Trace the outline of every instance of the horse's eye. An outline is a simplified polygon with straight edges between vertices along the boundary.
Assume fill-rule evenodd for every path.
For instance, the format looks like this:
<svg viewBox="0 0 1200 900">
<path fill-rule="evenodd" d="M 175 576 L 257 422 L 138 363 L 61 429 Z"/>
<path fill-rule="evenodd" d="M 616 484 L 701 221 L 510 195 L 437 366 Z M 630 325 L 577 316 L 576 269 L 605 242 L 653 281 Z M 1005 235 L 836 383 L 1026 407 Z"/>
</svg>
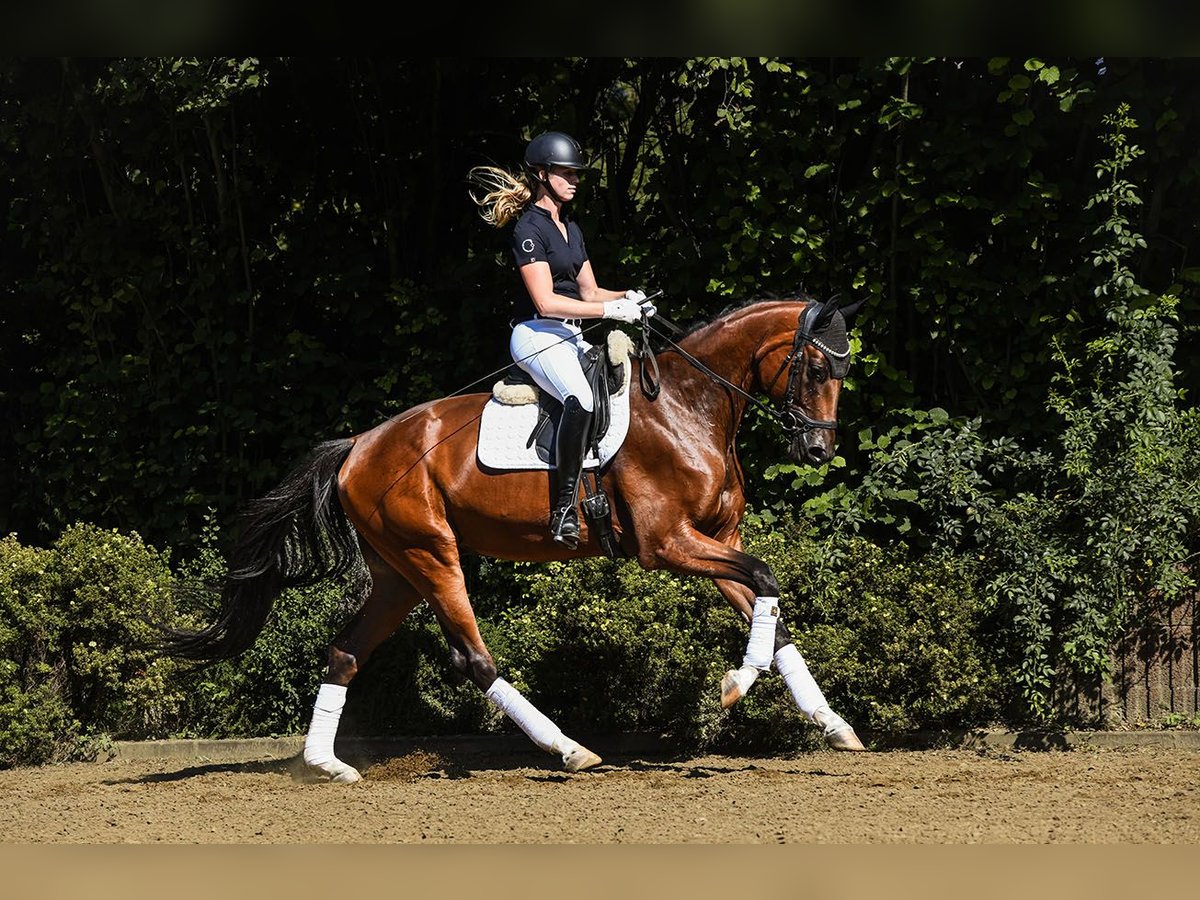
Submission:
<svg viewBox="0 0 1200 900">
<path fill-rule="evenodd" d="M 826 380 L 827 374 L 823 366 L 816 365 L 809 365 L 809 377 L 818 383 L 822 383 Z"/>
</svg>

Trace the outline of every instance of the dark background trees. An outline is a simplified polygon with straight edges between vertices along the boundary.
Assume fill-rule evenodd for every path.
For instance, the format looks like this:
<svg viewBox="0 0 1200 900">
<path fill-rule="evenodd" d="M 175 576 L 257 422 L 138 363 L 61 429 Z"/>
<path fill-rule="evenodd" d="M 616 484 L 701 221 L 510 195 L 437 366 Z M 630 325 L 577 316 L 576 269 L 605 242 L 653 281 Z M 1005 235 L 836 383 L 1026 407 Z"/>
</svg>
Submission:
<svg viewBox="0 0 1200 900">
<path fill-rule="evenodd" d="M 1102 116 L 1130 101 L 1144 152 L 1131 176 L 1144 194 L 1134 222 L 1148 243 L 1134 270 L 1147 288 L 1180 293 L 1184 317 L 1193 310 L 1198 65 L 1188 59 L 490 59 L 480 58 L 102 59 L 9 59 L 0 69 L 0 189 L 5 212 L 1 319 L 3 356 L 0 529 L 45 542 L 76 519 L 138 529 L 157 543 L 185 544 L 210 507 L 222 517 L 272 482 L 311 442 L 369 427 L 388 414 L 459 387 L 501 365 L 514 279 L 505 257 L 505 236 L 484 226 L 466 195 L 465 172 L 479 162 L 516 165 L 526 138 L 548 127 L 575 133 L 596 163 L 578 203 L 602 281 L 665 289 L 664 312 L 686 323 L 751 296 L 794 289 L 870 297 L 858 362 L 844 412 L 850 434 L 898 409 L 939 407 L 1015 435 L 1054 427 L 1042 411 L 1055 347 L 1079 347 L 1100 319 L 1084 246 L 1098 218 L 1085 204 L 1095 188 Z M 767 461 L 774 451 L 766 435 L 750 432 L 746 455 Z M 1185 329 L 1183 359 L 1195 344 Z"/>
</svg>

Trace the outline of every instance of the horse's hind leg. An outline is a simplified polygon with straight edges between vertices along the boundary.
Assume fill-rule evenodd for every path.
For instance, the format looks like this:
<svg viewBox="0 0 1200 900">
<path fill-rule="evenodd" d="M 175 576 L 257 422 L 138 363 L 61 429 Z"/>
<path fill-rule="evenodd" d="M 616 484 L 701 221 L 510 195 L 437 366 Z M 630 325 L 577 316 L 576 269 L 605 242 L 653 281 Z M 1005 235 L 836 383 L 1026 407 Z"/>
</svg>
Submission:
<svg viewBox="0 0 1200 900">
<path fill-rule="evenodd" d="M 396 630 L 422 597 L 408 582 L 364 544 L 364 556 L 372 576 L 372 590 L 366 601 L 334 639 L 329 649 L 327 674 L 318 692 L 303 754 L 305 763 L 312 771 L 338 783 L 352 783 L 361 779 L 358 771 L 338 758 L 334 751 L 334 742 L 349 683 L 377 647 Z"/>
<path fill-rule="evenodd" d="M 483 690 L 488 700 L 505 714 L 539 747 L 549 753 L 560 756 L 567 771 L 580 771 L 601 763 L 600 757 L 564 734 L 556 724 L 540 711 L 514 687 L 498 675 L 494 661 L 479 632 L 477 622 L 467 594 L 456 547 L 447 540 L 432 550 L 406 552 L 403 570 L 426 596 L 450 645 L 452 662 Z"/>
</svg>

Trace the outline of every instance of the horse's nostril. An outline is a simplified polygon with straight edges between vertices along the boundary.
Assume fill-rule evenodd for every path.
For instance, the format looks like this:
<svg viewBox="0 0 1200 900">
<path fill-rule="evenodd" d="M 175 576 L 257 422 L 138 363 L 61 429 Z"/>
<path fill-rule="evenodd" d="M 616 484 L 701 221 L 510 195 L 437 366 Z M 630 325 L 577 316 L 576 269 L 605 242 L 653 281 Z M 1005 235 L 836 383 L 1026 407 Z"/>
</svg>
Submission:
<svg viewBox="0 0 1200 900">
<path fill-rule="evenodd" d="M 822 444 L 812 444 L 807 449 L 807 454 L 810 461 L 814 464 L 818 465 L 828 461 L 831 455 L 829 450 Z"/>
</svg>

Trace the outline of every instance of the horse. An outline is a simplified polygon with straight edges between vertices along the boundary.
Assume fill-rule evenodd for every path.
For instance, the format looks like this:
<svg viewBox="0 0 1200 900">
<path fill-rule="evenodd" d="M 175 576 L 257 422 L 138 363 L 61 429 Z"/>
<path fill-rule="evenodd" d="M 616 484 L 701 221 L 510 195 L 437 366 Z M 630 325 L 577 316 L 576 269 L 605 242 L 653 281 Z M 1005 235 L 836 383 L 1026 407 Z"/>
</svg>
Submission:
<svg viewBox="0 0 1200 900">
<path fill-rule="evenodd" d="M 362 433 L 321 443 L 278 486 L 246 507 L 214 622 L 198 631 L 168 631 L 161 647 L 166 655 L 200 661 L 233 658 L 251 646 L 264 627 L 276 596 L 284 589 L 349 574 L 359 605 L 332 641 L 305 744 L 304 762 L 315 775 L 337 783 L 355 782 L 360 773 L 336 757 L 333 747 L 347 686 L 375 650 L 422 600 L 431 607 L 447 641 L 451 661 L 540 748 L 561 758 L 565 771 L 580 772 L 601 763 L 600 756 L 573 740 L 501 676 L 481 636 L 460 565 L 463 551 L 500 559 L 539 562 L 601 555 L 597 531 L 584 521 L 576 548 L 550 540 L 548 472 L 486 470 L 476 461 L 478 423 L 489 394 L 456 394 L 418 405 Z M 629 389 L 630 425 L 625 441 L 600 472 L 601 489 L 611 498 L 609 525 L 620 554 L 647 568 L 707 578 L 750 626 L 746 655 L 721 681 L 721 704 L 727 708 L 744 696 L 757 677 L 775 664 L 797 704 L 834 750 L 865 751 L 853 728 L 830 708 L 780 619 L 779 585 L 767 564 L 743 551 L 738 529 L 745 514 L 744 478 L 735 447 L 738 429 L 751 403 L 771 413 L 788 435 L 787 455 L 797 463 L 819 465 L 834 456 L 838 399 L 851 356 L 845 323 L 858 309 L 801 295 L 784 299 L 758 300 L 725 312 L 673 340 L 644 318 L 642 358 L 629 360 L 644 390 Z M 650 332 L 668 342 L 660 353 L 649 352 Z"/>
</svg>

